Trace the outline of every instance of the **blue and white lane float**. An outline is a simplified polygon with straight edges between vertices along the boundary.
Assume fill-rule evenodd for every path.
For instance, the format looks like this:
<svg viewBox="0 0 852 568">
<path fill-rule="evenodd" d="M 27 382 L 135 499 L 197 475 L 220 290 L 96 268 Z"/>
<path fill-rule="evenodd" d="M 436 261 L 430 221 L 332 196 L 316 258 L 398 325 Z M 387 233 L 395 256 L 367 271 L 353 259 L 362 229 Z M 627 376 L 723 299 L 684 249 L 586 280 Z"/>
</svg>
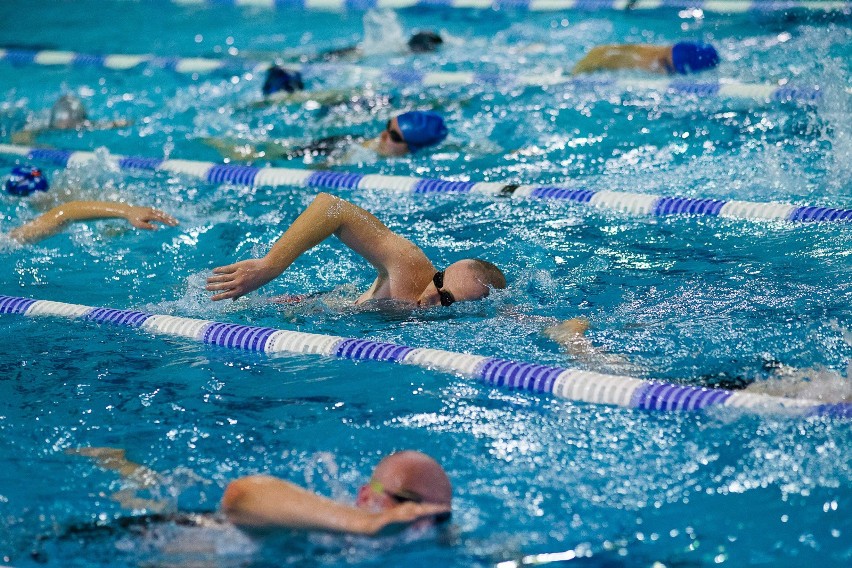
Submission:
<svg viewBox="0 0 852 568">
<path fill-rule="evenodd" d="M 415 7 L 541 11 L 584 10 L 589 11 L 605 9 L 622 10 L 690 9 L 721 13 L 764 12 L 787 11 L 793 9 L 831 11 L 849 9 L 852 2 L 823 0 L 162 0 L 179 5 L 219 7 L 225 5 L 259 8 L 301 9 L 323 11 L 359 11 L 373 8 L 398 9 Z"/>
<path fill-rule="evenodd" d="M 163 57 L 147 54 L 138 55 L 126 54 L 94 54 L 68 51 L 42 50 L 0 49 L 0 61 L 19 66 L 26 65 L 95 67 L 104 69 L 123 70 L 146 67 L 175 71 L 181 73 L 208 73 L 220 70 L 244 71 L 255 68 L 262 69 L 269 67 L 268 63 L 247 64 L 245 60 L 231 59 L 195 58 Z"/>
<path fill-rule="evenodd" d="M 406 86 L 488 85 L 496 87 L 545 87 L 561 85 L 567 87 L 618 89 L 629 92 L 653 92 L 709 98 L 715 97 L 769 102 L 776 101 L 784 102 L 793 101 L 812 103 L 822 99 L 823 89 L 818 86 L 781 85 L 765 83 L 745 83 L 730 79 L 699 81 L 676 78 L 644 79 L 638 78 L 600 78 L 576 77 L 562 70 L 555 70 L 551 72 L 520 74 L 450 71 L 423 71 L 394 67 L 382 68 L 334 63 L 312 64 L 287 63 L 285 67 L 300 71 L 308 80 L 312 77 L 324 77 L 345 71 L 357 73 L 365 82 L 389 83 Z M 64 51 L 0 49 L 0 61 L 13 65 L 84 66 L 115 70 L 125 70 L 141 67 L 170 70 L 180 73 L 197 75 L 219 71 L 263 73 L 272 63 L 230 59 L 160 57 L 151 55 L 106 54 L 102 55 Z"/>
<path fill-rule="evenodd" d="M 660 411 L 693 411 L 715 406 L 780 411 L 797 415 L 825 415 L 852 418 L 852 404 L 841 403 L 825 404 L 815 400 L 793 399 L 725 390 L 686 386 L 574 369 L 520 362 L 476 355 L 424 348 L 417 348 L 366 339 L 348 338 L 148 313 L 138 311 L 97 307 L 0 295 L 0 314 L 20 314 L 26 316 L 58 316 L 141 329 L 149 332 L 187 338 L 222 347 L 269 353 L 311 354 L 346 359 L 401 363 L 474 378 L 492 386 L 547 394 L 568 400 Z"/>
<path fill-rule="evenodd" d="M 481 182 L 445 180 L 439 179 L 289 168 L 258 167 L 187 160 L 110 155 L 106 158 L 101 154 L 0 144 L 0 154 L 19 156 L 29 161 L 48 163 L 62 167 L 105 161 L 123 170 L 163 171 L 197 178 L 213 183 L 260 187 L 288 186 L 322 189 L 372 190 L 426 194 L 475 194 L 519 198 L 564 200 L 600 209 L 645 216 L 694 215 L 761 221 L 822 222 L 852 222 L 852 210 L 817 206 L 801 206 L 779 203 L 668 196 L 611 191 L 595 191 L 583 188 L 560 186 L 520 185 L 504 182 Z"/>
</svg>

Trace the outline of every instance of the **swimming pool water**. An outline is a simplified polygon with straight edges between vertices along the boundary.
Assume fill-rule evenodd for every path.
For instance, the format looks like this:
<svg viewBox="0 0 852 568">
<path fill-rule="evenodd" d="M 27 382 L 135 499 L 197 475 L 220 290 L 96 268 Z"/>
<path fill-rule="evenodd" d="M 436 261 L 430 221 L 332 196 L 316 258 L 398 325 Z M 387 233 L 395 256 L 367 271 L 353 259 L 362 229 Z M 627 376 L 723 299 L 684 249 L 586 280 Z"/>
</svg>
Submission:
<svg viewBox="0 0 852 568">
<path fill-rule="evenodd" d="M 724 412 L 653 414 L 493 389 L 453 375 L 378 363 L 244 353 L 89 323 L 3 316 L 0 376 L 0 564 L 70 566 L 207 563 L 216 566 L 338 565 L 491 566 L 540 554 L 573 551 L 578 558 L 563 563 L 594 566 L 843 565 L 851 560 L 852 464 L 848 421 Z M 417 195 L 338 191 L 417 243 L 441 267 L 466 256 L 481 256 L 505 268 L 511 285 L 480 303 L 416 312 L 347 306 L 373 280 L 370 268 L 335 241 L 308 252 L 278 279 L 240 302 L 211 303 L 202 283 L 213 267 L 261 254 L 312 199 L 309 189 L 220 186 L 166 173 L 127 172 L 105 167 L 45 169 L 56 191 L 80 198 L 118 199 L 162 207 L 180 219 L 180 227 L 142 234 L 114 221 L 80 225 L 34 246 L 1 243 L 0 293 L 386 341 L 700 385 L 731 379 L 771 381 L 767 360 L 809 370 L 819 388 L 848 394 L 847 363 L 852 353 L 848 226 L 831 224 L 756 223 L 716 218 L 651 218 L 596 211 L 580 205 L 463 195 Z M 589 189 L 852 207 L 849 77 L 850 15 L 697 14 L 685 11 L 520 13 L 419 8 L 396 14 L 403 30 L 438 28 L 450 38 L 440 54 L 417 58 L 373 53 L 362 64 L 417 69 L 520 73 L 568 68 L 594 43 L 665 42 L 697 37 L 717 43 L 724 63 L 704 77 L 821 87 L 822 97 L 814 103 L 746 101 L 600 87 L 374 87 L 393 96 L 391 107 L 295 105 L 253 110 L 239 107 L 257 98 L 263 78 L 250 73 L 186 76 L 152 68 L 122 72 L 83 67 L 0 66 L 0 138 L 45 119 L 52 102 L 65 91 L 82 97 L 93 119 L 128 117 L 135 124 L 119 131 L 45 134 L 39 142 L 61 148 L 201 160 L 220 159 L 202 137 L 310 139 L 336 133 L 376 134 L 398 109 L 434 107 L 445 115 L 452 134 L 438 150 L 400 159 L 340 164 L 338 170 L 517 183 L 569 183 Z M 186 536 L 219 550 L 182 554 L 121 532 L 67 537 L 68 528 L 126 516 L 108 495 L 122 486 L 115 476 L 63 451 L 85 445 L 126 447 L 129 457 L 165 473 L 156 493 L 183 510 L 213 510 L 230 478 L 267 472 L 348 500 L 382 455 L 411 447 L 438 457 L 455 483 L 454 536 L 445 540 L 287 538 L 255 547 L 229 534 Z M 256 51 L 337 47 L 363 38 L 362 13 L 332 14 L 126 2 L 11 2 L 0 4 L 0 46 L 86 52 L 218 57 Z M 577 315 L 590 318 L 594 345 L 626 359 L 573 360 L 540 332 L 546 326 Z M 31 202 L 0 196 L 3 232 L 37 215 Z M 268 303 L 273 295 L 330 291 L 321 299 L 297 305 Z M 311 79 L 324 88 L 351 87 L 359 76 L 332 72 Z M 394 20 L 378 17 L 392 35 Z"/>
</svg>

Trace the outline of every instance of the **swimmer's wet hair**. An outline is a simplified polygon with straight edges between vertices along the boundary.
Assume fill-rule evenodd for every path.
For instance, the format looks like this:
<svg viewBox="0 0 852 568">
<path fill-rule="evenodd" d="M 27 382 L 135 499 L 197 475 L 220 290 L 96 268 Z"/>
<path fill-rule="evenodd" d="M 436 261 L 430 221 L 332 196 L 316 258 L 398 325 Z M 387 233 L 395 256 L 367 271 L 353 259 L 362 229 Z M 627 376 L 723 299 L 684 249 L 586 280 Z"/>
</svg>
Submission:
<svg viewBox="0 0 852 568">
<path fill-rule="evenodd" d="M 479 259 L 472 259 L 475 268 L 482 278 L 482 282 L 490 287 L 497 289 L 504 289 L 507 285 L 506 279 L 504 273 L 497 266 L 490 262 Z"/>
</svg>

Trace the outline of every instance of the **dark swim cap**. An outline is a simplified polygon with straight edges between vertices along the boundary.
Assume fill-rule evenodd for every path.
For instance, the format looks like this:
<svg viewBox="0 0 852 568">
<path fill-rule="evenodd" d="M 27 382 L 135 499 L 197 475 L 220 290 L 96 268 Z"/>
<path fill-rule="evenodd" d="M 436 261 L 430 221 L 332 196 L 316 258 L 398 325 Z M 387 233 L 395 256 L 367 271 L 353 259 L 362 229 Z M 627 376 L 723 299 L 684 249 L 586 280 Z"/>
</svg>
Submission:
<svg viewBox="0 0 852 568">
<path fill-rule="evenodd" d="M 26 196 L 36 191 L 47 191 L 49 187 L 46 179 L 38 168 L 31 166 L 16 166 L 12 170 L 4 185 L 6 191 L 10 194 L 18 196 Z"/>
<path fill-rule="evenodd" d="M 85 108 L 80 99 L 71 94 L 67 94 L 60 97 L 56 102 L 51 109 L 50 120 L 49 127 L 56 129 L 72 129 L 78 127 L 87 120 L 87 114 Z"/>
<path fill-rule="evenodd" d="M 262 88 L 264 97 L 283 90 L 288 93 L 292 93 L 298 90 L 303 90 L 304 86 L 301 73 L 297 71 L 286 70 L 278 66 L 272 66 L 267 72 L 266 78 Z"/>
<path fill-rule="evenodd" d="M 440 35 L 434 32 L 428 31 L 421 31 L 412 35 L 407 44 L 410 50 L 415 53 L 434 52 L 443 42 L 443 41 Z"/>
<path fill-rule="evenodd" d="M 415 152 L 422 148 L 436 145 L 445 139 L 448 133 L 443 119 L 439 114 L 429 111 L 409 111 L 398 116 L 397 119 L 401 133 L 411 152 Z"/>
<path fill-rule="evenodd" d="M 674 68 L 677 73 L 684 74 L 692 73 L 716 67 L 720 61 L 719 55 L 716 50 L 712 45 L 693 42 L 679 42 L 672 47 L 672 60 Z"/>
</svg>

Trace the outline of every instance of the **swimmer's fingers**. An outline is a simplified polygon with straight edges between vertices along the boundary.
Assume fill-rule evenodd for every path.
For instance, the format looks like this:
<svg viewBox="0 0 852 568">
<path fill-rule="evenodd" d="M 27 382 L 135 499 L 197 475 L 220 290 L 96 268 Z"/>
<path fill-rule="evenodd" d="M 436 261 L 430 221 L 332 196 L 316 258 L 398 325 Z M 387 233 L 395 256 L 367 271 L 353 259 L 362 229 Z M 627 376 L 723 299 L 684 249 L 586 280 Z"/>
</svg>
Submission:
<svg viewBox="0 0 852 568">
<path fill-rule="evenodd" d="M 257 289 L 274 278 L 280 273 L 269 267 L 263 259 L 253 259 L 243 261 L 230 265 L 214 269 L 214 276 L 208 277 L 206 290 L 220 292 L 211 298 L 215 301 L 231 298 L 236 299 Z"/>
<path fill-rule="evenodd" d="M 158 227 L 153 222 L 158 222 L 168 226 L 175 226 L 179 223 L 175 218 L 160 210 L 146 207 L 136 207 L 127 219 L 134 227 L 147 230 L 154 230 Z"/>
</svg>

